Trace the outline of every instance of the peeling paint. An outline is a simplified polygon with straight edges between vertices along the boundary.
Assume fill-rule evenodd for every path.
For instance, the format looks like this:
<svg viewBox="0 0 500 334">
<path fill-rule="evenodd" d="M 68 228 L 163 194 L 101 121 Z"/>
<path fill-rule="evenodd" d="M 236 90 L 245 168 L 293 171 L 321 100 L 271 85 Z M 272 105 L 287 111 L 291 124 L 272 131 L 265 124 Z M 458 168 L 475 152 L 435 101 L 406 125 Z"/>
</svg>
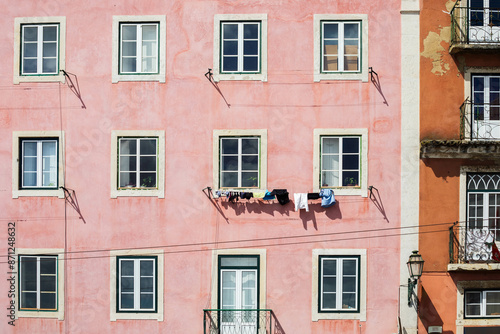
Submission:
<svg viewBox="0 0 500 334">
<path fill-rule="evenodd" d="M 450 11 L 452 10 L 454 5 L 455 5 L 456 1 L 450 0 L 448 0 L 446 4 L 445 3 L 446 9 L 448 12 L 452 12 Z"/>
<path fill-rule="evenodd" d="M 420 55 L 431 60 L 433 67 L 431 72 L 436 75 L 443 75 L 450 70 L 450 65 L 443 60 L 443 54 L 448 52 L 443 46 L 442 43 L 450 44 L 450 37 L 451 29 L 448 25 L 448 27 L 440 28 L 440 33 L 434 32 L 430 32 L 424 40 L 423 42 L 424 46 L 424 50 Z"/>
</svg>

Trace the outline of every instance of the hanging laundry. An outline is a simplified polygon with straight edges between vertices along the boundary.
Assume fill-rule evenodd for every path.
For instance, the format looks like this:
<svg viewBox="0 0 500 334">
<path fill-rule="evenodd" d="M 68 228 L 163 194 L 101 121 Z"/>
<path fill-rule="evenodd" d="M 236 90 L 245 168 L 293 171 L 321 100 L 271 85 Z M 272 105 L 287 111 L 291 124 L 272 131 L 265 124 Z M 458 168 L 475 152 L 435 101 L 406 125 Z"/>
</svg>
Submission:
<svg viewBox="0 0 500 334">
<path fill-rule="evenodd" d="M 330 189 L 322 189 L 319 194 L 319 195 L 322 199 L 322 203 L 321 206 L 326 208 L 332 206 L 336 203 L 334 195 L 334 192 Z"/>
<path fill-rule="evenodd" d="M 320 198 L 319 193 L 308 193 L 307 196 L 308 200 L 313 200 L 318 199 Z"/>
<path fill-rule="evenodd" d="M 289 192 L 285 189 L 274 189 L 271 193 L 271 195 L 275 195 L 278 201 L 281 205 L 284 205 L 290 202 L 289 196 Z"/>
<path fill-rule="evenodd" d="M 271 192 L 267 191 L 266 190 L 265 196 L 262 198 L 265 200 L 271 200 L 275 199 L 275 195 L 272 195 Z"/>
<path fill-rule="evenodd" d="M 253 198 L 263 199 L 265 197 L 266 193 L 267 192 L 254 192 L 253 194 Z"/>
<path fill-rule="evenodd" d="M 300 209 L 305 209 L 307 213 L 309 210 L 307 199 L 307 193 L 294 193 L 295 207 L 295 211 L 297 211 Z"/>
<path fill-rule="evenodd" d="M 228 202 L 235 203 L 233 202 L 238 201 L 239 197 L 239 193 L 237 192 L 230 192 L 228 200 L 230 201 Z"/>
<path fill-rule="evenodd" d="M 249 200 L 249 199 L 253 198 L 253 193 L 251 192 L 240 192 L 240 197 L 241 199 L 245 199 Z"/>
</svg>

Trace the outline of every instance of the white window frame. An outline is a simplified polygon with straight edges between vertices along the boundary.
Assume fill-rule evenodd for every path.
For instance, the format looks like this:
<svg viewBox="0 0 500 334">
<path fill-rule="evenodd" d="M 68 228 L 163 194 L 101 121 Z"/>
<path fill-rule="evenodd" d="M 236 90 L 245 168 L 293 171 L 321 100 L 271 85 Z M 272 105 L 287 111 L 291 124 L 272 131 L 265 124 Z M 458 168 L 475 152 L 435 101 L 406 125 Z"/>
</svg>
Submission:
<svg viewBox="0 0 500 334">
<path fill-rule="evenodd" d="M 500 282 L 497 280 L 484 281 L 477 280 L 473 281 L 457 281 L 457 307 L 456 330 L 456 334 L 464 334 L 464 327 L 477 327 L 500 326 L 500 318 L 493 318 L 489 317 L 480 319 L 470 318 L 465 318 L 465 291 L 476 290 L 500 290 Z"/>
<path fill-rule="evenodd" d="M 219 291 L 220 283 L 218 278 L 219 276 L 219 263 L 218 261 L 219 255 L 259 255 L 259 268 L 258 277 L 259 281 L 258 286 L 259 287 L 258 300 L 259 309 L 266 309 L 266 298 L 267 294 L 266 289 L 267 283 L 266 279 L 267 275 L 267 268 L 266 249 L 221 249 L 221 250 L 212 250 L 212 268 L 211 301 L 211 309 L 218 309 L 219 297 Z"/>
<path fill-rule="evenodd" d="M 221 150 L 220 145 L 220 139 L 226 137 L 230 138 L 232 137 L 236 138 L 245 137 L 259 137 L 260 141 L 259 159 L 259 184 L 257 188 L 223 188 L 226 189 L 237 189 L 240 191 L 259 191 L 257 190 L 265 191 L 267 188 L 267 129 L 257 129 L 253 130 L 213 130 L 213 188 L 218 190 L 220 183 L 220 154 Z"/>
<path fill-rule="evenodd" d="M 57 288 L 57 310 L 22 310 L 17 308 L 15 315 L 16 319 L 21 318 L 54 318 L 60 320 L 64 320 L 65 306 L 64 302 L 65 298 L 64 291 L 64 277 L 65 273 L 64 268 L 64 249 L 48 248 L 33 249 L 29 248 L 16 248 L 16 266 L 20 256 L 53 256 L 57 257 L 57 278 L 56 282 Z M 20 270 L 14 275 L 17 283 L 18 281 L 18 291 L 20 292 L 20 281 L 21 275 Z M 20 305 L 20 293 L 16 293 L 15 296 L 15 305 Z"/>
<path fill-rule="evenodd" d="M 129 319 L 138 320 L 151 320 L 164 321 L 164 315 L 163 297 L 164 291 L 164 251 L 161 249 L 137 249 L 133 250 L 124 250 L 110 251 L 110 320 L 113 321 Z M 156 256 L 156 267 L 157 283 L 156 287 L 157 309 L 156 311 L 125 311 L 117 312 L 117 307 L 118 303 L 117 296 L 117 279 L 119 274 L 117 271 L 117 265 L 118 257 L 128 257 L 126 256 L 138 258 L 142 256 L 147 257 Z"/>
<path fill-rule="evenodd" d="M 159 74 L 158 54 L 159 55 L 159 22 L 120 22 L 120 54 L 119 59 L 120 75 L 124 74 L 127 75 L 136 75 Z M 156 34 L 155 38 L 156 46 L 154 57 L 156 61 L 157 70 L 154 72 L 148 72 L 143 70 L 142 68 L 143 54 L 142 55 L 143 46 L 142 31 L 145 26 L 154 26 L 156 29 Z M 136 29 L 136 54 L 134 58 L 136 59 L 136 72 L 127 72 L 123 70 L 123 58 L 133 58 L 130 56 L 124 56 L 122 51 L 124 39 L 123 38 L 123 26 L 134 26 Z"/>
<path fill-rule="evenodd" d="M 111 134 L 111 184 L 111 198 L 124 197 L 131 197 L 140 196 L 164 198 L 165 170 L 165 132 L 161 130 L 113 130 Z M 157 139 L 157 184 L 156 188 L 133 188 L 131 189 L 119 188 L 118 178 L 119 166 L 119 160 L 118 156 L 119 152 L 118 148 L 119 139 L 123 137 L 137 138 L 156 137 Z"/>
<path fill-rule="evenodd" d="M 156 268 L 157 259 L 152 257 L 117 257 L 118 266 L 117 283 L 118 287 L 118 291 L 117 293 L 118 297 L 117 304 L 118 312 L 156 312 L 156 294 L 157 290 L 156 285 L 156 281 L 157 277 Z M 134 285 L 134 290 L 133 294 L 134 298 L 134 307 L 131 309 L 126 309 L 121 307 L 122 287 L 121 282 L 122 284 L 122 267 L 121 265 L 122 261 L 132 261 L 134 264 L 134 273 L 133 277 Z M 140 289 L 141 278 L 146 276 L 142 276 L 141 273 L 140 266 L 143 261 L 153 262 L 153 293 L 147 292 L 147 294 L 152 294 L 154 301 L 153 307 L 148 309 L 147 308 L 143 309 L 140 305 L 140 300 L 141 294 L 144 294 Z"/>
<path fill-rule="evenodd" d="M 353 257 L 343 256 L 319 256 L 319 272 L 320 270 L 319 281 L 320 286 L 319 289 L 319 307 L 318 305 L 319 312 L 359 312 L 358 297 L 359 299 L 359 268 L 360 258 L 357 256 Z M 351 261 L 354 260 L 356 264 L 356 288 L 355 295 L 356 307 L 353 309 L 346 309 L 342 308 L 342 297 L 344 292 L 343 283 L 343 279 L 348 275 L 344 275 L 343 270 L 343 261 Z M 323 302 L 323 298 L 326 293 L 323 289 L 323 279 L 329 275 L 324 274 L 323 270 L 325 261 L 333 261 L 334 259 L 336 262 L 336 303 L 337 307 L 331 309 L 324 307 Z"/>
<path fill-rule="evenodd" d="M 222 149 L 221 149 L 220 154 L 220 163 L 219 167 L 220 173 L 220 180 L 222 183 L 222 177 L 223 173 L 228 172 L 237 172 L 238 176 L 237 185 L 232 187 L 223 187 L 226 188 L 243 188 L 242 183 L 242 175 L 243 171 L 242 166 L 243 162 L 242 161 L 244 156 L 253 156 L 257 155 L 257 159 L 259 160 L 260 154 L 260 137 L 220 137 L 220 143 L 221 147 L 224 146 L 224 140 L 238 140 L 238 153 L 234 154 L 223 154 Z M 238 166 L 236 171 L 222 171 L 222 160 L 224 156 L 236 156 L 238 159 Z M 243 154 L 243 139 L 250 139 L 257 140 L 258 144 L 258 150 L 259 150 L 257 154 Z M 259 173 L 258 165 L 256 172 Z M 249 172 L 255 172 L 254 170 Z M 223 188 L 221 184 L 220 188 Z M 255 187 L 258 188 L 258 185 Z"/>
<path fill-rule="evenodd" d="M 60 131 L 13 131 L 12 162 L 12 198 L 17 198 L 27 196 L 56 196 L 60 198 L 64 198 L 64 191 L 60 188 L 64 186 L 64 132 Z M 22 169 L 21 154 L 22 150 L 21 145 L 21 140 L 42 140 L 45 138 L 57 138 L 57 155 L 58 153 L 57 162 L 58 184 L 58 188 L 48 188 L 44 187 L 34 188 L 22 188 Z"/>
<path fill-rule="evenodd" d="M 112 83 L 117 83 L 121 81 L 157 81 L 164 84 L 166 80 L 166 15 L 143 15 L 141 16 L 113 16 L 112 29 Z M 121 42 L 120 33 L 120 28 L 122 23 L 141 24 L 158 23 L 158 28 L 157 32 L 158 36 L 158 73 L 146 73 L 142 72 L 138 73 L 120 73 L 121 63 L 120 46 Z"/>
<path fill-rule="evenodd" d="M 500 294 L 500 289 L 497 289 L 493 290 L 471 290 L 465 291 L 465 317 L 468 318 L 481 318 L 485 317 L 490 318 L 500 318 L 500 315 L 487 315 L 486 312 L 486 308 L 488 304 L 493 304 L 500 305 L 500 303 L 488 303 L 488 299 L 487 297 L 488 293 L 495 293 Z M 468 315 L 467 312 L 467 294 L 474 294 L 472 293 L 476 293 L 480 294 L 480 300 L 479 304 L 475 304 L 480 306 L 480 314 L 478 315 Z M 469 305 L 470 305 L 474 303 L 469 303 Z"/>
<path fill-rule="evenodd" d="M 223 80 L 254 80 L 267 81 L 267 14 L 216 14 L 214 18 L 214 42 L 213 53 L 213 77 L 216 82 Z M 260 22 L 260 28 L 259 67 L 259 72 L 248 72 L 226 73 L 222 72 L 222 53 L 221 51 L 222 47 L 221 40 L 222 36 L 221 27 L 221 23 L 231 23 Z M 242 48 L 242 42 L 238 45 Z"/>
<path fill-rule="evenodd" d="M 57 165 L 58 139 L 37 139 L 25 138 L 21 140 L 21 153 L 20 157 L 21 163 L 21 188 L 26 189 L 24 188 L 51 189 L 57 189 L 57 184 L 53 186 L 42 186 L 43 178 L 43 166 L 44 162 L 43 149 L 43 144 L 45 143 L 54 142 L 56 150 L 55 151 L 56 154 L 55 159 L 56 164 L 55 171 L 57 176 Z M 36 185 L 30 187 L 24 185 L 25 181 L 25 172 L 24 170 L 25 166 L 24 159 L 27 157 L 25 153 L 25 146 L 24 144 L 29 142 L 36 143 L 37 150 L 35 158 L 37 162 L 36 165 L 36 169 L 34 172 L 36 175 L 37 180 Z"/>
<path fill-rule="evenodd" d="M 314 129 L 313 150 L 313 192 L 319 192 L 322 188 L 320 183 L 321 181 L 321 173 L 322 169 L 321 162 L 321 143 L 322 137 L 351 137 L 355 136 L 360 137 L 360 151 L 359 155 L 360 161 L 360 169 L 359 173 L 360 181 L 357 187 L 344 187 L 340 186 L 336 187 L 324 187 L 326 188 L 334 190 L 335 195 L 359 196 L 366 197 L 368 196 L 368 129 Z"/>
<path fill-rule="evenodd" d="M 36 293 L 36 307 L 33 309 L 29 309 L 25 308 L 22 310 L 37 311 L 57 311 L 57 301 L 58 299 L 57 288 L 58 257 L 54 255 L 25 255 L 23 254 L 18 257 L 20 265 L 20 284 L 23 279 L 22 277 L 23 275 L 21 263 L 27 259 L 28 257 L 32 258 L 36 258 L 36 278 L 35 276 L 36 283 L 36 287 L 34 291 L 30 291 L 22 290 L 22 288 L 19 289 L 20 297 L 20 310 L 23 299 L 23 292 Z M 41 295 L 42 291 L 40 281 L 41 283 L 41 276 L 55 276 L 55 304 L 53 309 L 44 309 L 40 307 L 41 299 Z M 54 274 L 41 274 L 40 263 L 42 259 L 54 259 L 56 266 Z"/>
<path fill-rule="evenodd" d="M 314 81 L 317 82 L 324 80 L 359 80 L 363 82 L 368 82 L 368 14 L 314 14 Z M 331 71 L 325 72 L 322 67 L 323 61 L 323 52 L 322 48 L 323 42 L 323 22 L 328 23 L 359 23 L 360 27 L 359 36 L 360 40 L 359 67 L 359 71 L 355 71 L 357 72 L 340 70 L 332 72 Z M 339 45 L 339 59 L 340 57 L 341 45 Z M 339 60 L 339 69 L 341 63 Z"/>
<path fill-rule="evenodd" d="M 313 249 L 312 254 L 312 321 L 327 320 L 353 320 L 366 321 L 367 283 L 367 249 Z M 359 303 L 357 311 L 341 310 L 337 310 L 319 311 L 320 284 L 319 284 L 321 272 L 320 259 L 321 256 L 336 258 L 341 258 L 351 256 L 359 256 L 359 271 L 358 275 L 359 289 Z"/>
<path fill-rule="evenodd" d="M 13 79 L 13 84 L 19 84 L 22 82 L 65 82 L 65 77 L 62 71 L 65 70 L 65 59 L 66 37 L 66 17 L 59 16 L 57 17 L 16 17 L 14 20 L 14 56 Z M 58 73 L 36 73 L 22 74 L 22 51 L 23 45 L 22 36 L 22 26 L 26 25 L 40 26 L 53 25 L 58 25 L 58 38 L 57 65 Z M 41 56 L 41 48 L 39 48 L 38 55 L 37 57 Z M 37 60 L 41 63 L 41 58 Z"/>
<path fill-rule="evenodd" d="M 158 181 L 158 173 L 157 169 L 158 165 L 158 137 L 118 137 L 118 155 L 119 159 L 118 186 L 119 189 L 125 189 L 120 186 L 123 173 L 136 173 L 136 181 L 137 185 L 132 188 L 137 189 L 157 189 L 157 186 L 153 187 L 142 187 L 140 177 L 141 173 L 155 174 L 155 180 Z M 125 154 L 120 151 L 121 145 L 122 140 L 128 140 L 135 141 L 136 145 L 136 154 Z M 141 165 L 141 158 L 146 157 L 152 157 L 155 156 L 155 170 L 148 171 L 144 170 L 141 170 L 140 163 Z M 141 142 L 144 140 L 154 140 L 156 148 L 155 154 L 146 154 L 141 151 Z M 121 170 L 121 164 L 122 158 L 127 157 L 136 157 L 135 171 L 125 170 Z"/>
</svg>

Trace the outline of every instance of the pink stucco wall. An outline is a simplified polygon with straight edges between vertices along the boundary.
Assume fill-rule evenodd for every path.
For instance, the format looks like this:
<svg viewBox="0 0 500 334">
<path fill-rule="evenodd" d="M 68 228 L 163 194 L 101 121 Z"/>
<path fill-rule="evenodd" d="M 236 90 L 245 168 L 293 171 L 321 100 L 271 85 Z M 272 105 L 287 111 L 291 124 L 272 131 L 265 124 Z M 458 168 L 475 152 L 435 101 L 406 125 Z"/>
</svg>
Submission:
<svg viewBox="0 0 500 334">
<path fill-rule="evenodd" d="M 0 233 L 0 249 L 7 254 L 7 221 L 16 221 L 16 248 L 65 248 L 65 203 L 63 199 L 43 197 L 12 198 L 12 131 L 43 130 L 61 130 L 61 118 L 66 140 L 66 188 L 75 189 L 85 224 L 71 207 L 67 206 L 67 246 L 69 252 L 83 252 L 67 255 L 65 320 L 20 318 L 14 327 L 7 325 L 8 287 L 5 278 L 0 281 L 0 333 L 202 333 L 203 309 L 209 307 L 213 245 L 165 248 L 164 320 L 128 320 L 110 321 L 109 252 L 90 253 L 86 251 L 201 243 L 232 240 L 316 235 L 400 227 L 400 1 L 369 2 L 358 0 L 328 1 L 134 1 L 124 2 L 70 1 L 23 1 L 13 4 L 3 1 L 0 19 L 0 111 L 0 221 L 5 226 Z M 399 280 L 399 237 L 377 237 L 386 234 L 399 234 L 398 229 L 391 231 L 332 235 L 307 238 L 224 244 L 218 247 L 236 248 L 248 245 L 267 249 L 267 307 L 273 310 L 286 333 L 396 333 L 397 327 Z M 201 190 L 212 185 L 212 134 L 214 129 L 268 129 L 268 188 L 287 188 L 290 193 L 312 191 L 313 167 L 313 132 L 314 128 L 368 128 L 368 184 L 378 188 L 387 220 L 370 199 L 359 196 L 337 196 L 338 204 L 330 209 L 320 208 L 319 201 L 311 202 L 309 213 L 293 211 L 293 204 L 242 202 L 234 204 L 219 201 L 228 222 L 224 220 Z M 369 36 L 369 65 L 379 74 L 382 91 L 388 105 L 372 83 L 337 81 L 313 82 L 313 14 L 368 14 Z M 355 248 L 367 249 L 367 321 L 311 320 L 312 249 Z M 203 75 L 213 64 L 213 34 L 214 14 L 268 13 L 268 82 L 221 81 L 218 85 L 232 108 L 227 108 L 221 97 Z M 66 48 L 66 70 L 77 75 L 86 109 L 81 109 L 79 101 L 66 85 L 43 83 L 14 85 L 12 81 L 14 17 L 65 16 L 67 21 Z M 110 198 L 110 162 L 111 130 L 165 130 L 166 146 L 165 198 Z M 112 15 L 167 15 L 166 83 L 111 82 Z M 310 243 L 278 246 L 289 241 Z M 3 263 L 0 272 L 8 272 Z"/>
</svg>

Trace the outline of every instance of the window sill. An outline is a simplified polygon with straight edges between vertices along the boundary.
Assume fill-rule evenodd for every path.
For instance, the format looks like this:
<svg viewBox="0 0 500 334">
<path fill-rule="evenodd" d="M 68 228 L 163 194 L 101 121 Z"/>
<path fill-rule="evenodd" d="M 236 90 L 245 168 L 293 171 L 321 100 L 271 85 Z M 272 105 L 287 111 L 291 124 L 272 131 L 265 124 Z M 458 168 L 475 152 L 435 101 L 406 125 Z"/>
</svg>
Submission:
<svg viewBox="0 0 500 334">
<path fill-rule="evenodd" d="M 165 83 L 165 75 L 159 74 L 113 74 L 112 77 L 112 83 L 117 83 L 121 81 L 126 82 L 133 82 L 152 81 L 156 81 L 161 83 Z"/>
<path fill-rule="evenodd" d="M 228 81 L 258 81 L 267 82 L 267 74 L 261 73 L 214 73 L 213 77 L 215 82 L 223 81 L 227 80 Z"/>
<path fill-rule="evenodd" d="M 368 197 L 368 193 L 367 189 L 360 187 L 344 187 L 340 188 L 317 188 L 313 189 L 313 192 L 319 192 L 323 189 L 331 189 L 333 192 L 335 196 L 355 196 Z"/>
<path fill-rule="evenodd" d="M 61 74 L 55 75 L 42 75 L 44 74 L 38 75 L 14 75 L 13 83 L 15 84 L 26 83 L 49 82 L 58 82 L 65 83 L 65 78 L 64 73 L 63 75 L 61 71 Z"/>
<path fill-rule="evenodd" d="M 111 198 L 124 197 L 153 197 L 164 198 L 164 192 L 163 190 L 155 189 L 148 190 L 144 189 L 140 189 L 134 188 L 136 189 L 122 189 L 112 190 L 111 193 Z"/>
<path fill-rule="evenodd" d="M 13 190 L 12 193 L 12 198 L 27 197 L 53 197 L 64 198 L 64 193 L 62 189 L 28 189 L 24 190 Z"/>
<path fill-rule="evenodd" d="M 161 314 L 157 313 L 122 313 L 115 312 L 111 317 L 111 321 L 124 320 L 152 320 L 163 321 L 163 317 Z"/>
<path fill-rule="evenodd" d="M 64 320 L 64 315 L 62 312 L 56 311 L 27 311 L 17 310 L 16 313 L 16 319 L 21 318 L 51 318 L 59 320 Z"/>
<path fill-rule="evenodd" d="M 368 82 L 368 71 L 364 71 L 360 73 L 359 73 L 337 72 L 339 73 L 315 73 L 314 76 L 314 82 L 326 81 L 331 80 L 336 80 L 357 81 Z"/>
</svg>

